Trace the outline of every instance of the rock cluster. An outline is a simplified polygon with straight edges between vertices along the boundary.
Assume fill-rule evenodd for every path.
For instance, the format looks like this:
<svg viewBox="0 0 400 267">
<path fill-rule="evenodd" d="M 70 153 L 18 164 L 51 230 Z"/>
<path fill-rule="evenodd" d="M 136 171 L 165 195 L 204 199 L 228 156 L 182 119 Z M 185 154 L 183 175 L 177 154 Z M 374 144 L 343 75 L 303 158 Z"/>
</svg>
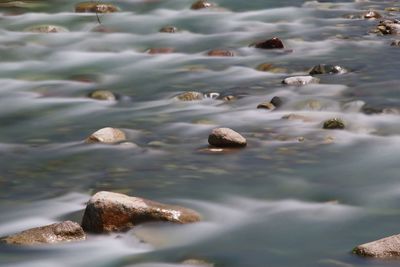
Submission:
<svg viewBox="0 0 400 267">
<path fill-rule="evenodd" d="M 16 234 L 11 235 L 1 238 L 0 242 L 15 245 L 27 245 L 50 244 L 85 240 L 86 236 L 85 232 L 98 233 L 119 232 L 128 230 L 137 225 L 148 222 L 166 222 L 180 224 L 194 223 L 200 221 L 201 217 L 198 213 L 190 209 L 178 206 L 164 204 L 138 197 L 131 197 L 124 194 L 102 191 L 92 196 L 87 204 L 82 221 L 82 226 L 75 222 L 70 221 L 66 221 L 45 226 L 29 229 Z"/>
</svg>

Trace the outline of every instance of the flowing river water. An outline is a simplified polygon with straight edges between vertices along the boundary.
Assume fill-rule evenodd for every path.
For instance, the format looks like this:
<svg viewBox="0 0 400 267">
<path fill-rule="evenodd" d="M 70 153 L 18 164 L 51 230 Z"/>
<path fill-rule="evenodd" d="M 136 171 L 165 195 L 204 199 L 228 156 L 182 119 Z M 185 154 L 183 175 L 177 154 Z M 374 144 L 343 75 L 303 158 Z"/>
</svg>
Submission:
<svg viewBox="0 0 400 267">
<path fill-rule="evenodd" d="M 396 36 L 379 36 L 369 32 L 378 24 L 377 20 L 349 19 L 342 16 L 373 9 L 391 18 L 400 17 L 400 13 L 384 12 L 385 7 L 400 6 L 399 1 L 379 0 L 374 1 L 232 0 L 216 0 L 221 10 L 190 10 L 191 0 L 123 0 L 112 2 L 121 8 L 121 13 L 99 14 L 100 22 L 111 32 L 95 32 L 98 22 L 95 14 L 74 14 L 76 0 L 32 1 L 22 8 L 0 7 L 0 236 L 66 219 L 80 221 L 85 204 L 91 195 L 103 189 L 189 207 L 203 214 L 203 222 L 187 225 L 141 225 L 126 233 L 107 235 L 90 235 L 87 241 L 50 246 L 26 247 L 0 245 L 0 266 L 36 267 L 97 266 L 105 267 L 178 266 L 186 259 L 199 258 L 223 267 L 251 266 L 398 266 L 398 262 L 366 259 L 351 254 L 352 248 L 359 244 L 400 233 L 400 182 L 399 178 L 400 136 L 400 114 L 366 114 L 360 109 L 364 104 L 379 108 L 400 108 L 399 77 L 400 48 L 389 46 Z M 205 153 L 208 135 L 214 127 L 229 127 L 241 133 L 249 141 L 246 148 L 230 153 Z M 322 63 L 340 65 L 352 71 L 342 75 L 320 75 L 321 83 L 299 87 L 281 85 L 283 78 L 306 73 L 311 67 Z M 88 145 L 81 142 L 94 131 L 107 126 L 122 128 L 137 147 L 126 145 Z M 237 100 L 228 102 L 215 99 L 185 102 L 173 98 L 185 91 L 214 92 L 243 96 Z M 286 47 L 285 52 L 248 47 L 255 41 L 275 37 L 282 39 Z M 89 99 L 86 94 L 95 89 L 107 89 L 122 96 L 119 101 L 100 101 Z M 54 24 L 67 28 L 69 32 L 49 34 L 25 32 L 25 28 L 42 24 Z M 285 105 L 274 111 L 256 108 L 258 104 L 270 100 L 274 96 L 282 97 Z M 346 122 L 345 130 L 323 130 L 323 121 L 337 116 Z M 216 48 L 231 49 L 235 57 L 209 57 L 206 52 Z M 259 71 L 255 68 L 262 63 L 270 63 L 282 69 L 280 73 Z M 175 53 L 150 55 L 146 49 L 173 46 Z M 160 33 L 159 28 L 172 24 L 183 31 L 176 33 Z M 309 120 L 286 120 L 281 117 L 292 113 L 307 116 Z"/>
</svg>

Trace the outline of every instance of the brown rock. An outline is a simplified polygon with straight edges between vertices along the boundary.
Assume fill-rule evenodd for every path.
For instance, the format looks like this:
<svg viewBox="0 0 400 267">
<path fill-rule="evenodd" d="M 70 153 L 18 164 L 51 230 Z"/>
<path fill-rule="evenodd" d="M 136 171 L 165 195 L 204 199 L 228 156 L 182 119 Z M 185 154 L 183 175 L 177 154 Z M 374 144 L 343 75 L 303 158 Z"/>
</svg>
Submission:
<svg viewBox="0 0 400 267">
<path fill-rule="evenodd" d="M 111 91 L 105 90 L 95 90 L 88 94 L 88 98 L 89 97 L 93 99 L 100 100 L 114 101 L 117 99 L 115 95 Z"/>
<path fill-rule="evenodd" d="M 243 147 L 247 145 L 247 141 L 246 140 L 243 136 L 231 129 L 227 128 L 215 128 L 217 129 L 213 129 L 208 139 L 209 144 L 216 147 Z"/>
<path fill-rule="evenodd" d="M 257 107 L 257 109 L 263 109 L 274 110 L 276 107 L 270 102 L 264 102 L 260 104 Z"/>
<path fill-rule="evenodd" d="M 147 222 L 167 222 L 183 224 L 196 222 L 200 220 L 200 215 L 192 210 L 177 206 L 167 205 L 152 201 L 136 197 L 132 197 L 122 194 L 103 191 L 92 196 L 88 203 L 83 217 L 82 226 L 85 231 L 97 233 L 117 231 L 125 231 L 139 224 Z"/>
<path fill-rule="evenodd" d="M 195 10 L 214 7 L 218 6 L 214 3 L 209 2 L 206 0 L 200 0 L 192 4 L 191 9 Z"/>
<path fill-rule="evenodd" d="M 282 119 L 293 120 L 302 120 L 304 122 L 311 122 L 314 120 L 311 118 L 303 115 L 295 114 L 289 114 L 284 116 L 283 115 Z"/>
<path fill-rule="evenodd" d="M 363 256 L 380 258 L 384 258 L 399 257 L 400 255 L 400 235 L 394 235 L 392 236 L 375 241 L 360 245 L 353 249 L 353 253 Z"/>
<path fill-rule="evenodd" d="M 30 27 L 24 29 L 24 31 L 36 33 L 61 33 L 68 32 L 68 29 L 65 28 L 60 26 L 54 25 L 38 25 Z"/>
<path fill-rule="evenodd" d="M 86 235 L 81 227 L 78 223 L 70 221 L 63 221 L 65 222 L 51 224 L 46 226 L 29 229 L 24 231 L 1 239 L 1 241 L 7 243 L 7 244 L 24 245 L 53 244 L 56 243 L 77 241 L 81 241 L 86 239 Z"/>
<path fill-rule="evenodd" d="M 102 3 L 96 2 L 83 2 L 75 5 L 75 12 L 80 13 L 109 13 L 118 12 L 119 8 L 116 6 L 110 3 L 106 3 L 100 2 Z"/>
<path fill-rule="evenodd" d="M 264 41 L 250 45 L 260 49 L 282 49 L 284 48 L 284 44 L 283 43 L 279 38 L 275 37 L 274 38 Z"/>
<path fill-rule="evenodd" d="M 267 63 L 262 63 L 256 67 L 257 70 L 266 72 L 277 73 L 284 73 L 288 71 L 286 68 L 278 67 L 274 66 L 273 64 Z"/>
<path fill-rule="evenodd" d="M 186 92 L 181 94 L 175 97 L 179 100 L 184 101 L 196 101 L 201 100 L 205 97 L 204 96 L 202 93 L 198 92 L 190 91 L 192 92 Z"/>
<path fill-rule="evenodd" d="M 312 68 L 309 73 L 310 75 L 327 74 L 344 74 L 348 72 L 349 71 L 340 66 L 336 65 L 332 65 L 320 64 L 321 65 L 317 65 Z"/>
<path fill-rule="evenodd" d="M 107 127 L 99 130 L 91 134 L 85 141 L 87 143 L 99 143 L 112 144 L 124 141 L 126 140 L 126 136 L 124 132 L 116 128 Z"/>
<path fill-rule="evenodd" d="M 173 53 L 175 50 L 172 48 L 151 48 L 146 51 L 146 52 L 150 54 L 166 54 Z"/>
<path fill-rule="evenodd" d="M 215 49 L 210 51 L 206 54 L 209 56 L 220 57 L 231 57 L 236 56 L 233 54 L 235 53 L 229 50 Z"/>
<path fill-rule="evenodd" d="M 166 26 L 162 28 L 158 31 L 160 32 L 165 33 L 174 33 L 178 32 L 178 28 L 173 26 Z"/>
</svg>

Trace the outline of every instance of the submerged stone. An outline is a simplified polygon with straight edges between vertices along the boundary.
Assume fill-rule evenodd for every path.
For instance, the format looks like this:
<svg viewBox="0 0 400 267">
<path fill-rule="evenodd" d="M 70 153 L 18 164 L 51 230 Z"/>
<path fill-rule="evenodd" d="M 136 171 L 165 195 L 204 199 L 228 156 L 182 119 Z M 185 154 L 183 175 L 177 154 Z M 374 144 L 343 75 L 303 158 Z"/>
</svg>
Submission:
<svg viewBox="0 0 400 267">
<path fill-rule="evenodd" d="M 235 131 L 229 128 L 215 128 L 217 129 L 213 129 L 208 139 L 208 143 L 213 146 L 218 147 L 243 147 L 247 145 L 247 142 L 245 138 L 241 135 Z"/>
<path fill-rule="evenodd" d="M 175 51 L 174 48 L 151 48 L 146 51 L 149 54 L 166 54 L 173 53 Z"/>
<path fill-rule="evenodd" d="M 167 222 L 183 224 L 196 222 L 200 220 L 200 215 L 194 211 L 183 207 L 164 204 L 141 198 L 128 196 L 123 194 L 103 191 L 95 194 L 89 201 L 86 207 L 82 222 L 82 226 L 85 231 L 97 233 L 120 231 L 125 231 L 130 229 L 137 225 L 147 222 Z"/>
<path fill-rule="evenodd" d="M 65 28 L 60 26 L 54 25 L 35 25 L 37 26 L 32 26 L 25 29 L 23 30 L 27 32 L 40 33 L 59 33 L 68 32 L 68 29 Z"/>
<path fill-rule="evenodd" d="M 362 17 L 365 19 L 377 19 L 382 18 L 382 15 L 376 11 L 370 10 L 362 14 Z"/>
<path fill-rule="evenodd" d="M 75 5 L 75 12 L 80 13 L 109 13 L 118 12 L 119 8 L 116 6 L 110 3 L 98 2 L 99 1 L 93 2 L 85 2 L 79 3 Z"/>
<path fill-rule="evenodd" d="M 159 32 L 166 33 L 174 33 L 178 32 L 178 28 L 174 26 L 164 26 L 166 27 L 162 27 L 159 31 Z"/>
<path fill-rule="evenodd" d="M 21 245 L 28 245 L 51 244 L 60 243 L 64 242 L 81 241 L 86 239 L 86 235 L 81 227 L 78 223 L 70 221 L 63 221 L 65 222 L 51 224 L 46 226 L 29 229 L 13 235 L 11 235 L 1 239 L 0 241 L 8 244 Z"/>
<path fill-rule="evenodd" d="M 210 51 L 206 54 L 209 56 L 220 57 L 231 57 L 235 56 L 234 52 L 233 52 L 229 50 L 217 49 L 215 49 Z"/>
<path fill-rule="evenodd" d="M 117 98 L 115 94 L 110 91 L 106 90 L 95 90 L 88 94 L 88 98 L 89 97 L 93 99 L 100 100 L 115 101 Z"/>
<path fill-rule="evenodd" d="M 182 262 L 182 264 L 186 266 L 203 267 L 213 267 L 216 266 L 212 263 L 208 262 L 204 260 L 198 259 L 188 259 Z"/>
<path fill-rule="evenodd" d="M 277 108 L 281 106 L 282 106 L 283 102 L 281 98 L 277 96 L 275 96 L 271 99 L 270 103 L 272 104 Z"/>
<path fill-rule="evenodd" d="M 200 0 L 192 4 L 191 9 L 196 10 L 200 9 L 216 7 L 217 5 L 214 3 L 209 2 L 206 0 Z"/>
<path fill-rule="evenodd" d="M 126 140 L 126 136 L 124 132 L 116 128 L 107 127 L 99 130 L 91 134 L 85 141 L 87 143 L 99 143 L 112 144 L 125 141 Z"/>
<path fill-rule="evenodd" d="M 296 76 L 292 77 L 289 77 L 284 79 L 282 82 L 284 84 L 290 85 L 299 86 L 316 83 L 319 83 L 320 80 L 319 79 L 312 76 Z"/>
<path fill-rule="evenodd" d="M 258 42 L 251 45 L 249 46 L 254 46 L 255 48 L 264 49 L 282 49 L 284 48 L 284 44 L 283 43 L 279 38 L 275 37 L 271 39 L 269 39 L 265 41 Z"/>
<path fill-rule="evenodd" d="M 400 235 L 394 235 L 389 237 L 388 237 L 371 242 L 360 245 L 353 249 L 353 253 L 362 256 L 380 258 L 385 258 L 400 257 Z"/>
<path fill-rule="evenodd" d="M 256 70 L 267 72 L 276 73 L 283 73 L 287 72 L 287 69 L 285 68 L 273 66 L 275 65 L 268 63 L 262 63 L 256 67 Z"/>
<path fill-rule="evenodd" d="M 175 97 L 179 100 L 184 101 L 195 101 L 202 100 L 204 97 L 203 93 L 191 91 L 192 92 L 186 92 L 181 94 Z"/>
<path fill-rule="evenodd" d="M 264 102 L 260 104 L 257 107 L 257 109 L 263 109 L 274 110 L 276 108 L 272 103 L 268 102 Z"/>
<path fill-rule="evenodd" d="M 309 73 L 310 75 L 327 74 L 343 74 L 348 72 L 346 69 L 340 66 L 336 65 L 331 65 L 322 64 L 315 66 L 311 69 Z"/>
<path fill-rule="evenodd" d="M 392 40 L 391 46 L 393 46 L 400 47 L 400 40 L 394 40 L 393 42 Z"/>
<path fill-rule="evenodd" d="M 323 127 L 323 129 L 343 129 L 345 128 L 345 124 L 344 123 L 341 119 L 337 118 L 332 118 L 334 119 L 330 119 L 324 122 Z"/>
<path fill-rule="evenodd" d="M 295 114 L 291 113 L 293 114 L 289 114 L 282 117 L 282 119 L 291 120 L 300 120 L 304 122 L 311 122 L 314 120 L 310 117 L 305 116 L 303 115 Z"/>
</svg>

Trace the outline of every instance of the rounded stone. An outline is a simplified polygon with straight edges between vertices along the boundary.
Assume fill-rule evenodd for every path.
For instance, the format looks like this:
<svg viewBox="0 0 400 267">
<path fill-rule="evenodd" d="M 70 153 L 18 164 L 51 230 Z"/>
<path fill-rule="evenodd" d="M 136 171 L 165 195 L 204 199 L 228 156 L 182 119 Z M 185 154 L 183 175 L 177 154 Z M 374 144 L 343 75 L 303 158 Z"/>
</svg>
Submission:
<svg viewBox="0 0 400 267">
<path fill-rule="evenodd" d="M 182 224 L 197 222 L 201 219 L 200 215 L 193 210 L 178 206 L 164 204 L 149 200 L 137 197 L 133 197 L 118 193 L 102 191 L 92 196 L 87 204 L 82 221 L 82 226 L 85 231 L 97 233 L 110 232 L 117 231 L 117 232 L 129 230 L 135 226 L 147 222 L 168 222 Z"/>
<path fill-rule="evenodd" d="M 88 97 L 94 99 L 98 100 L 115 101 L 117 98 L 115 94 L 110 91 L 106 90 L 95 90 L 88 94 Z"/>
<path fill-rule="evenodd" d="M 65 222 L 51 224 L 46 226 L 29 229 L 13 235 L 8 236 L 4 238 L 0 239 L 0 241 L 8 244 L 21 245 L 53 244 L 57 243 L 77 241 L 81 241 L 86 239 L 86 235 L 81 227 L 78 223 L 70 221 L 63 221 Z"/>
<path fill-rule="evenodd" d="M 99 143 L 112 144 L 125 141 L 126 140 L 126 136 L 124 132 L 116 128 L 107 127 L 99 130 L 91 134 L 85 141 L 87 143 Z"/>
<path fill-rule="evenodd" d="M 348 70 L 340 66 L 336 65 L 335 65 L 319 64 L 321 65 L 317 65 L 312 68 L 309 73 L 310 75 L 327 74 L 344 74 L 348 72 Z"/>
<path fill-rule="evenodd" d="M 166 27 L 162 27 L 159 31 L 159 32 L 166 33 L 174 33 L 178 32 L 178 28 L 173 26 L 164 26 Z"/>
<path fill-rule="evenodd" d="M 247 142 L 245 138 L 241 135 L 235 131 L 229 128 L 215 128 L 217 129 L 213 129 L 208 139 L 208 143 L 213 146 L 218 147 L 243 147 L 247 145 Z"/>
<path fill-rule="evenodd" d="M 192 91 L 188 92 L 186 92 L 179 95 L 175 97 L 178 98 L 176 99 L 183 101 L 195 101 L 202 100 L 204 97 L 203 93 Z"/>
<path fill-rule="evenodd" d="M 282 82 L 284 84 L 290 85 L 299 86 L 316 83 L 319 83 L 320 80 L 319 79 L 312 76 L 296 76 L 292 77 L 289 77 L 284 79 Z"/>
<path fill-rule="evenodd" d="M 323 129 L 343 129 L 345 128 L 345 124 L 344 123 L 341 119 L 337 118 L 333 118 L 333 119 L 326 120 L 323 124 Z"/>
<path fill-rule="evenodd" d="M 40 33 L 61 33 L 68 32 L 68 29 L 65 28 L 60 26 L 54 25 L 35 25 L 37 26 L 32 26 L 25 29 L 23 30 L 27 32 Z"/>
<path fill-rule="evenodd" d="M 110 3 L 96 2 L 83 2 L 75 5 L 75 12 L 80 13 L 109 13 L 118 12 L 119 8 L 116 6 Z"/>
<path fill-rule="evenodd" d="M 284 48 L 284 44 L 283 43 L 279 38 L 275 37 L 274 38 L 259 42 L 256 43 L 251 45 L 252 46 L 256 47 L 254 48 L 265 49 L 282 49 Z"/>
<path fill-rule="evenodd" d="M 191 9 L 194 10 L 202 9 L 207 8 L 215 7 L 217 5 L 214 3 L 209 2 L 206 0 L 199 0 L 192 4 Z"/>
<path fill-rule="evenodd" d="M 275 96 L 271 99 L 270 103 L 272 104 L 277 108 L 281 106 L 282 106 L 283 102 L 281 98 L 277 96 Z"/>
<path fill-rule="evenodd" d="M 233 52 L 229 50 L 217 49 L 215 49 L 210 51 L 206 54 L 209 56 L 218 57 L 233 57 L 235 56 L 234 52 Z"/>
<path fill-rule="evenodd" d="M 382 15 L 376 11 L 370 10 L 368 11 L 364 13 L 363 13 L 362 17 L 365 19 L 377 19 L 382 18 Z"/>
<path fill-rule="evenodd" d="M 146 51 L 149 54 L 166 54 L 173 53 L 175 49 L 171 48 L 165 47 L 167 48 L 151 48 Z"/>
<path fill-rule="evenodd" d="M 272 103 L 268 102 L 264 102 L 260 104 L 257 107 L 257 109 L 263 109 L 274 110 L 276 108 Z"/>
</svg>

